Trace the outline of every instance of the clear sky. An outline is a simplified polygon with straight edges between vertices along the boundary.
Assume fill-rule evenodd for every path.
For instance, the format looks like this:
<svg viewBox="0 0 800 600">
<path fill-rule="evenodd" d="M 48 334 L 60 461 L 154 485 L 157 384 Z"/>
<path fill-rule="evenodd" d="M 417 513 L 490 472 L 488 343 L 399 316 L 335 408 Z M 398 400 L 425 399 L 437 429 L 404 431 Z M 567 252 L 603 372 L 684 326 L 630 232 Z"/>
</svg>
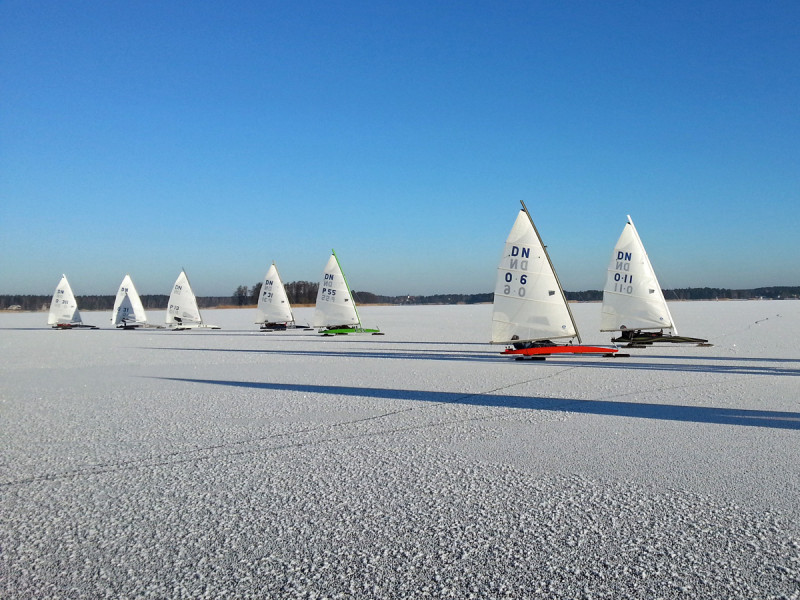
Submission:
<svg viewBox="0 0 800 600">
<path fill-rule="evenodd" d="M 184 266 L 198 295 L 225 295 L 258 282 L 274 260 L 284 280 L 318 280 L 334 247 L 353 288 L 381 294 L 475 293 L 492 291 L 498 260 L 522 199 L 526 201 L 566 290 L 601 289 L 614 244 L 631 214 L 664 287 L 800 285 L 800 1 L 647 2 L 405 0 L 401 2 L 4 0 L 0 5 L 0 293 L 50 293 L 65 272 L 76 294 L 113 294 L 127 272 L 141 293 L 167 293 Z"/>
</svg>

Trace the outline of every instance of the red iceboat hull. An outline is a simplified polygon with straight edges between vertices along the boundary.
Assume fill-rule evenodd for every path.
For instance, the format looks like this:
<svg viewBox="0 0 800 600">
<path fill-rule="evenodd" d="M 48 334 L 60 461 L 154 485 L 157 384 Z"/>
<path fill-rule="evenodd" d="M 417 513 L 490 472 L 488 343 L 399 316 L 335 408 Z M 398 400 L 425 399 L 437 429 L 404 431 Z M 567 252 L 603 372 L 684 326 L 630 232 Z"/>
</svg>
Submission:
<svg viewBox="0 0 800 600">
<path fill-rule="evenodd" d="M 516 349 L 506 349 L 502 354 L 529 356 L 544 356 L 556 354 L 594 354 L 611 355 L 619 351 L 615 348 L 587 346 L 579 345 L 565 345 L 561 346 L 551 346 Z"/>
</svg>

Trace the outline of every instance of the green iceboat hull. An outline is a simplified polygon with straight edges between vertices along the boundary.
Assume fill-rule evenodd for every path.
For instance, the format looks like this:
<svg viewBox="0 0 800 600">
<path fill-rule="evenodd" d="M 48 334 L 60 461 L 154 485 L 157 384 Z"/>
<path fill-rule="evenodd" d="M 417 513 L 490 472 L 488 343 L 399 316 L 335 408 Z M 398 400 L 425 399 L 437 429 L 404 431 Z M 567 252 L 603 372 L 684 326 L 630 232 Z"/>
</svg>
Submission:
<svg viewBox="0 0 800 600">
<path fill-rule="evenodd" d="M 357 328 L 344 328 L 340 327 L 338 328 L 327 329 L 319 331 L 321 334 L 326 336 L 368 333 L 374 335 L 384 335 L 379 329 Z"/>
</svg>

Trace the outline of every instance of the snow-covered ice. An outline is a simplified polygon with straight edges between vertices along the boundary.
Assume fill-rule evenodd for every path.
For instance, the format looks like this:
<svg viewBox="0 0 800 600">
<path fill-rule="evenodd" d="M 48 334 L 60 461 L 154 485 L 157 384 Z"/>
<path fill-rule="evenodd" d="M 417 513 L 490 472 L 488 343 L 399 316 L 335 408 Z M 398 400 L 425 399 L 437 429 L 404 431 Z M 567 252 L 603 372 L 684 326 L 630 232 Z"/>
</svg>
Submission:
<svg viewBox="0 0 800 600">
<path fill-rule="evenodd" d="M 46 328 L 46 313 L 0 313 L 0 545 L 0 596 L 7 598 L 285 598 L 603 598 L 800 598 L 800 301 L 671 303 L 681 334 L 709 338 L 714 347 L 660 347 L 631 351 L 631 358 L 560 357 L 541 362 L 509 360 L 488 344 L 491 306 L 360 307 L 364 326 L 380 326 L 386 335 L 323 338 L 311 332 L 259 333 L 251 310 L 203 310 L 206 321 L 223 326 L 221 331 L 112 330 L 108 313 L 83 313 L 84 321 L 106 329 L 57 331 Z M 608 343 L 609 335 L 599 333 L 600 304 L 572 304 L 585 343 Z M 299 308 L 298 321 L 309 321 L 313 309 Z M 152 322 L 163 321 L 163 312 L 147 311 Z"/>
</svg>

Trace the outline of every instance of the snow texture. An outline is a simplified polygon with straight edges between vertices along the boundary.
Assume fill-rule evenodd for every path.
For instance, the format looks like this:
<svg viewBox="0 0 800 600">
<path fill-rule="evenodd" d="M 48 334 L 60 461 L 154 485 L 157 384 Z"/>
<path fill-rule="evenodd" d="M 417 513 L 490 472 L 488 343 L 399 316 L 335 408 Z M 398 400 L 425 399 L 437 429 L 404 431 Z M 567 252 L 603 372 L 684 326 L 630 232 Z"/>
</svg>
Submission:
<svg viewBox="0 0 800 600">
<path fill-rule="evenodd" d="M 205 321 L 223 326 L 222 331 L 112 330 L 106 313 L 84 313 L 84 320 L 106 329 L 59 331 L 47 328 L 44 313 L 0 313 L 0 597 L 12 598 L 800 598 L 800 301 L 751 301 L 674 303 L 670 307 L 683 335 L 707 337 L 715 346 L 633 349 L 631 358 L 555 357 L 542 362 L 510 360 L 489 344 L 491 306 L 360 307 L 365 327 L 381 326 L 385 336 L 355 335 L 324 338 L 307 331 L 261 333 L 254 324 L 255 310 L 205 310 Z M 600 304 L 572 304 L 585 343 L 608 343 L 608 334 L 599 334 Z M 297 322 L 309 320 L 313 309 L 298 309 Z M 153 323 L 163 322 L 163 313 L 148 312 Z"/>
</svg>

